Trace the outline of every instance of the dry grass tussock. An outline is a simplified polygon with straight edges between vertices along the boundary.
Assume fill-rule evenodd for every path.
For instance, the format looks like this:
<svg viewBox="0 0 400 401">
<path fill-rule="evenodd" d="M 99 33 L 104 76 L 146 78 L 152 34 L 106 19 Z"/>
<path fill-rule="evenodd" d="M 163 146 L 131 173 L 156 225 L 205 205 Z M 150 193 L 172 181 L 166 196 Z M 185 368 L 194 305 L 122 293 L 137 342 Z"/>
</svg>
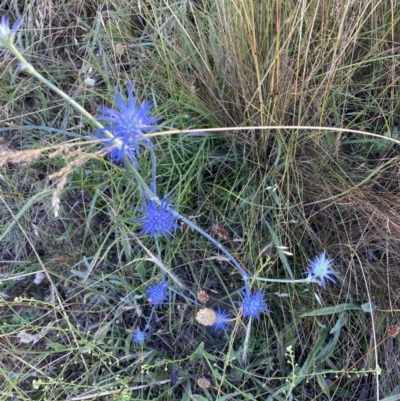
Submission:
<svg viewBox="0 0 400 401">
<path fill-rule="evenodd" d="M 390 307 L 399 308 L 398 300 L 400 277 L 398 266 L 400 261 L 400 211 L 398 200 L 400 193 L 398 185 L 400 157 L 392 153 L 390 158 L 385 159 L 386 165 L 378 160 L 369 161 L 375 166 L 367 167 L 368 161 L 348 161 L 349 165 L 343 170 L 344 154 L 340 166 L 337 160 L 331 158 L 317 159 L 310 163 L 310 158 L 304 164 L 299 158 L 298 163 L 303 164 L 303 168 L 298 170 L 297 181 L 302 188 L 301 193 L 292 194 L 292 199 L 298 199 L 298 195 L 303 198 L 301 233 L 298 237 L 300 242 L 305 246 L 319 238 L 329 252 L 334 255 L 343 277 L 343 290 L 352 294 L 358 299 L 367 299 L 369 290 L 376 301 L 385 309 Z M 315 180 L 316 173 L 322 180 Z M 377 164 L 382 166 L 378 169 L 374 168 Z"/>
<path fill-rule="evenodd" d="M 156 45 L 157 55 L 149 54 L 150 68 L 166 83 L 165 92 L 179 91 L 180 99 L 186 96 L 202 113 L 205 123 L 220 126 L 256 124 L 308 125 L 359 129 L 394 137 L 400 124 L 398 81 L 400 74 L 400 64 L 397 56 L 399 39 L 399 5 L 382 1 L 340 1 L 276 2 L 273 8 L 265 2 L 251 2 L 251 8 L 239 1 L 229 2 L 233 7 L 222 1 L 189 6 L 191 19 L 174 9 L 175 22 L 165 26 Z M 252 162 L 258 163 L 260 173 L 256 188 L 264 180 L 276 186 L 281 204 L 269 203 L 273 196 L 260 195 L 260 203 L 280 209 L 275 219 L 268 214 L 268 221 L 282 240 L 296 255 L 303 255 L 303 263 L 324 248 L 335 261 L 335 268 L 341 272 L 339 295 L 350 302 L 363 303 L 371 299 L 381 311 L 376 316 L 378 336 L 385 332 L 390 324 L 397 323 L 400 306 L 399 290 L 400 234 L 399 230 L 398 183 L 399 152 L 396 146 L 385 145 L 379 150 L 367 141 L 363 147 L 355 143 L 366 139 L 349 135 L 330 135 L 281 130 L 267 132 L 255 131 L 237 135 Z M 310 333 L 315 333 L 317 327 L 295 326 L 304 345 L 302 352 L 307 356 Z M 352 352 L 358 349 L 359 335 L 349 333 L 340 346 Z M 375 335 L 369 319 L 361 319 L 354 326 L 355 331 Z M 249 238 L 270 238 L 269 233 L 249 226 L 245 232 L 254 234 Z M 161 19 L 148 8 L 148 18 L 159 29 Z M 387 353 L 394 342 L 386 341 L 378 352 Z M 191 114 L 191 110 L 178 100 L 181 109 Z M 375 389 L 365 385 L 372 394 Z M 175 77 L 175 86 L 170 80 Z"/>
<path fill-rule="evenodd" d="M 397 108 L 396 97 L 393 88 L 398 79 L 395 59 L 378 68 L 377 59 L 395 54 L 399 20 L 394 15 L 396 10 L 383 1 L 353 1 L 335 2 L 316 0 L 310 1 L 278 2 L 273 6 L 265 2 L 251 2 L 250 6 L 239 1 L 202 2 L 198 4 L 190 3 L 187 9 L 168 8 L 173 18 L 166 26 L 160 24 L 168 19 L 168 13 L 163 9 L 163 16 L 149 4 L 143 4 L 141 10 L 153 29 L 159 33 L 155 41 L 157 54 L 148 54 L 148 61 L 138 66 L 140 70 L 153 67 L 155 76 L 170 78 L 156 80 L 168 91 L 179 85 L 191 98 L 201 110 L 214 110 L 213 116 L 208 117 L 223 126 L 266 124 L 309 125 L 325 126 L 331 123 L 341 127 L 345 122 L 345 109 L 356 103 L 357 93 L 368 91 L 376 98 L 375 108 L 388 107 L 392 112 Z M 377 74 L 373 83 L 368 78 L 373 70 Z M 393 114 L 387 114 L 389 121 Z M 378 84 L 381 78 L 384 85 Z"/>
</svg>

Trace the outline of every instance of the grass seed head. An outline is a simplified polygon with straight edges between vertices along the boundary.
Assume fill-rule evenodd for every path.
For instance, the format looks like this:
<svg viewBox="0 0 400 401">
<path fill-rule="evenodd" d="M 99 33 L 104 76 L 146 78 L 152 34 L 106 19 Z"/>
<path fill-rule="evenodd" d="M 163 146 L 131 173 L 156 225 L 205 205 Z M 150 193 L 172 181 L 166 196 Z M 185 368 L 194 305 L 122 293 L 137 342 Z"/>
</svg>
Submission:
<svg viewBox="0 0 400 401">
<path fill-rule="evenodd" d="M 400 332 L 400 326 L 398 325 L 393 325 L 389 327 L 388 335 L 394 338 L 398 336 Z"/>
<path fill-rule="evenodd" d="M 202 304 L 206 304 L 209 300 L 209 297 L 206 291 L 202 290 L 201 290 L 197 292 L 197 297 L 198 301 Z"/>
<path fill-rule="evenodd" d="M 229 240 L 230 238 L 229 232 L 225 229 L 217 225 L 216 224 L 213 228 L 213 230 L 218 236 L 219 237 L 226 240 Z"/>
<path fill-rule="evenodd" d="M 200 388 L 205 389 L 207 389 L 211 387 L 211 382 L 208 380 L 204 378 L 200 378 L 197 380 L 197 384 Z"/>
</svg>

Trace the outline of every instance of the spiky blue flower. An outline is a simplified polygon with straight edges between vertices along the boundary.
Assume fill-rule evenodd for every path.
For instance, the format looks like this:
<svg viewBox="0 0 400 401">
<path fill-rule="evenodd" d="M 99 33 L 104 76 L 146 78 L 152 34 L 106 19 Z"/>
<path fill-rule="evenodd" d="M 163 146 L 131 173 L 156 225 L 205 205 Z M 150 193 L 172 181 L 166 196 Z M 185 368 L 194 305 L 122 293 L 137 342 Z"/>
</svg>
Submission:
<svg viewBox="0 0 400 401">
<path fill-rule="evenodd" d="M 22 18 L 17 18 L 13 25 L 11 29 L 10 30 L 10 25 L 8 17 L 2 16 L 0 22 L 0 48 L 2 47 L 6 47 L 12 43 L 15 35 L 22 22 Z"/>
<path fill-rule="evenodd" d="M 138 345 L 143 345 L 147 339 L 147 336 L 145 332 L 139 329 L 136 329 L 132 336 L 133 342 Z"/>
<path fill-rule="evenodd" d="M 259 320 L 260 313 L 265 312 L 273 312 L 267 308 L 267 304 L 264 299 L 264 295 L 262 291 L 258 291 L 254 293 L 250 293 L 252 292 L 245 290 L 241 292 L 243 296 L 243 301 L 240 303 L 243 314 L 243 316 L 251 318 L 253 317 Z"/>
<path fill-rule="evenodd" d="M 144 141 L 148 146 L 153 146 L 152 141 L 144 135 L 144 132 L 154 130 L 159 128 L 151 124 L 155 123 L 160 119 L 147 116 L 152 108 L 152 103 L 143 102 L 140 106 L 136 107 L 136 100 L 133 94 L 132 88 L 132 84 L 128 81 L 128 100 L 126 104 L 120 92 L 116 91 L 116 95 L 114 100 L 119 110 L 118 111 L 111 108 L 107 108 L 101 109 L 98 118 L 112 124 L 94 133 L 97 137 L 104 140 L 104 147 L 112 147 L 111 156 L 113 161 L 124 162 L 124 155 L 128 157 L 136 167 L 138 167 L 137 156 L 140 156 L 139 141 Z M 111 138 L 101 131 L 108 131 L 113 135 Z"/>
<path fill-rule="evenodd" d="M 310 281 L 320 283 L 325 290 L 326 288 L 326 284 L 325 280 L 327 279 L 334 283 L 336 281 L 330 276 L 332 275 L 341 274 L 338 272 L 330 269 L 333 264 L 333 260 L 326 257 L 325 250 L 321 254 L 309 262 L 309 270 L 305 273 L 309 275 Z"/>
<path fill-rule="evenodd" d="M 158 283 L 150 285 L 147 290 L 146 293 L 149 299 L 149 303 L 153 306 L 157 306 L 161 305 L 166 301 L 168 300 L 168 285 L 165 281 Z"/>
<path fill-rule="evenodd" d="M 226 331 L 228 325 L 232 323 L 230 314 L 227 312 L 222 311 L 218 306 L 218 311 L 215 311 L 216 319 L 216 320 L 213 326 L 216 330 L 221 330 Z"/>
<path fill-rule="evenodd" d="M 180 219 L 174 215 L 172 207 L 169 204 L 170 198 L 165 199 L 161 199 L 160 204 L 153 200 L 147 199 L 142 205 L 142 210 L 138 211 L 143 214 L 142 218 L 134 219 L 142 224 L 142 229 L 141 233 L 156 238 L 161 234 L 167 239 L 167 235 L 173 235 L 172 230 L 179 227 L 175 222 Z"/>
</svg>

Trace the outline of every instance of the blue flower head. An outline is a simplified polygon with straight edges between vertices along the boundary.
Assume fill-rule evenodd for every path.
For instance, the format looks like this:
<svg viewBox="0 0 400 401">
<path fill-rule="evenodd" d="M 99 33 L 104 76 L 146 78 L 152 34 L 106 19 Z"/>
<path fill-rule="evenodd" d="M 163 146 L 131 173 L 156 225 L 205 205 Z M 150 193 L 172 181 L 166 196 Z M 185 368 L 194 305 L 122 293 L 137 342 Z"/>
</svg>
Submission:
<svg viewBox="0 0 400 401">
<path fill-rule="evenodd" d="M 94 133 L 94 135 L 104 140 L 104 147 L 113 147 L 111 155 L 113 161 L 124 162 L 124 154 L 131 160 L 135 167 L 139 167 L 136 156 L 140 155 L 139 142 L 141 140 L 150 146 L 153 146 L 152 141 L 144 135 L 144 132 L 158 129 L 153 124 L 160 119 L 147 116 L 153 106 L 149 103 L 144 102 L 140 106 L 136 107 L 136 100 L 133 95 L 132 84 L 128 81 L 128 100 L 126 104 L 120 92 L 116 91 L 115 102 L 119 111 L 109 108 L 101 109 L 98 118 L 112 124 Z M 108 131 L 114 136 L 110 137 L 101 131 Z"/>
<path fill-rule="evenodd" d="M 147 339 L 147 336 L 145 332 L 139 329 L 136 329 L 132 336 L 133 342 L 138 345 L 143 345 Z"/>
<path fill-rule="evenodd" d="M 324 250 L 321 254 L 309 262 L 309 267 L 310 269 L 305 273 L 309 275 L 311 282 L 316 282 L 321 284 L 324 289 L 326 288 L 326 284 L 325 279 L 327 279 L 335 283 L 335 280 L 330 276 L 332 275 L 341 274 L 338 272 L 330 269 L 333 264 L 333 260 L 326 258 L 326 254 Z"/>
<path fill-rule="evenodd" d="M 149 303 L 153 306 L 157 306 L 161 305 L 166 301 L 168 300 L 168 285 L 165 281 L 158 283 L 150 285 L 147 290 L 146 293 L 149 299 Z"/>
<path fill-rule="evenodd" d="M 15 35 L 22 22 L 22 18 L 17 18 L 17 19 L 14 23 L 11 29 L 10 30 L 9 21 L 8 17 L 2 16 L 0 22 L 0 48 L 2 47 L 6 47 L 12 43 Z"/>
<path fill-rule="evenodd" d="M 218 310 L 215 312 L 216 318 L 215 322 L 213 326 L 216 330 L 221 330 L 226 331 L 228 325 L 232 323 L 230 314 L 227 312 L 221 311 L 221 310 L 218 306 Z"/>
<path fill-rule="evenodd" d="M 267 304 L 264 299 L 264 295 L 262 291 L 260 291 L 253 293 L 246 291 L 242 291 L 243 301 L 240 303 L 243 314 L 246 317 L 259 319 L 261 312 L 273 312 L 267 308 Z"/>
<path fill-rule="evenodd" d="M 170 198 L 166 199 L 161 199 L 160 204 L 147 198 L 147 200 L 143 203 L 142 208 L 143 209 L 138 211 L 144 216 L 141 218 L 137 218 L 134 220 L 142 223 L 142 229 L 141 233 L 156 238 L 161 234 L 167 239 L 167 235 L 172 235 L 173 229 L 179 227 L 175 222 L 180 219 L 174 215 L 171 207 L 169 204 Z"/>
</svg>

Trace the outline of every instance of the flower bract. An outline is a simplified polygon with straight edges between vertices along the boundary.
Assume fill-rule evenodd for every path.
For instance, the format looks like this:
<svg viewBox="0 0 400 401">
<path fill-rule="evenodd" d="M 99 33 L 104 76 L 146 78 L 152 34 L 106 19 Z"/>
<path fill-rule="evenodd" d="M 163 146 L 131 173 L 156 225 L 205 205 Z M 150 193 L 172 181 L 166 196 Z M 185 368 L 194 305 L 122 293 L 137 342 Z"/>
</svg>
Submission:
<svg viewBox="0 0 400 401">
<path fill-rule="evenodd" d="M 321 254 L 309 262 L 309 270 L 305 273 L 308 274 L 311 281 L 314 282 L 320 283 L 325 290 L 326 286 L 326 279 L 330 280 L 330 281 L 335 283 L 335 280 L 330 276 L 332 275 L 341 274 L 334 270 L 330 270 L 333 264 L 333 260 L 326 257 L 325 250 Z"/>
<path fill-rule="evenodd" d="M 111 156 L 113 161 L 124 162 L 124 155 L 129 158 L 136 168 L 139 166 L 136 156 L 140 155 L 139 145 L 139 141 L 144 141 L 148 146 L 153 146 L 152 141 L 144 135 L 144 132 L 158 129 L 153 124 L 160 119 L 147 116 L 153 106 L 149 103 L 145 102 L 137 107 L 135 98 L 132 89 L 132 85 L 129 81 L 128 86 L 128 100 L 126 103 L 120 92 L 116 91 L 115 102 L 117 106 L 118 110 L 107 108 L 101 109 L 98 118 L 110 123 L 110 125 L 95 132 L 94 135 L 104 140 L 104 146 L 108 147 L 112 147 Z M 111 137 L 102 131 L 107 131 L 113 135 Z"/>
<path fill-rule="evenodd" d="M 219 307 L 215 313 L 216 315 L 216 320 L 213 326 L 216 330 L 221 330 L 226 331 L 227 327 L 231 323 L 231 318 L 230 313 L 222 311 Z"/>
<path fill-rule="evenodd" d="M 148 199 L 143 203 L 142 208 L 143 209 L 138 211 L 143 214 L 143 218 L 137 218 L 134 220 L 142 223 L 142 229 L 141 233 L 156 238 L 161 234 L 167 239 L 167 235 L 172 235 L 173 229 L 180 227 L 175 223 L 179 218 L 174 215 L 171 207 L 169 204 L 170 198 L 166 199 L 162 198 L 159 205 L 156 201 Z"/>
<path fill-rule="evenodd" d="M 138 345 L 143 345 L 147 339 L 147 336 L 145 332 L 139 329 L 136 329 L 132 336 L 133 342 Z"/>
<path fill-rule="evenodd" d="M 0 47 L 6 47 L 12 43 L 15 35 L 22 22 L 22 18 L 17 18 L 17 19 L 14 23 L 11 29 L 10 28 L 9 20 L 6 16 L 2 16 L 0 22 Z"/>
<path fill-rule="evenodd" d="M 149 286 L 146 293 L 149 299 L 150 304 L 153 306 L 158 306 L 162 304 L 166 301 L 168 300 L 168 284 L 165 282 L 161 282 L 159 283 L 153 284 Z"/>
<path fill-rule="evenodd" d="M 265 312 L 273 312 L 267 308 L 267 304 L 264 299 L 264 295 L 262 291 L 260 291 L 253 293 L 249 291 L 242 291 L 243 301 L 240 303 L 243 314 L 246 317 L 252 318 L 253 317 L 259 319 L 260 313 Z"/>
</svg>

